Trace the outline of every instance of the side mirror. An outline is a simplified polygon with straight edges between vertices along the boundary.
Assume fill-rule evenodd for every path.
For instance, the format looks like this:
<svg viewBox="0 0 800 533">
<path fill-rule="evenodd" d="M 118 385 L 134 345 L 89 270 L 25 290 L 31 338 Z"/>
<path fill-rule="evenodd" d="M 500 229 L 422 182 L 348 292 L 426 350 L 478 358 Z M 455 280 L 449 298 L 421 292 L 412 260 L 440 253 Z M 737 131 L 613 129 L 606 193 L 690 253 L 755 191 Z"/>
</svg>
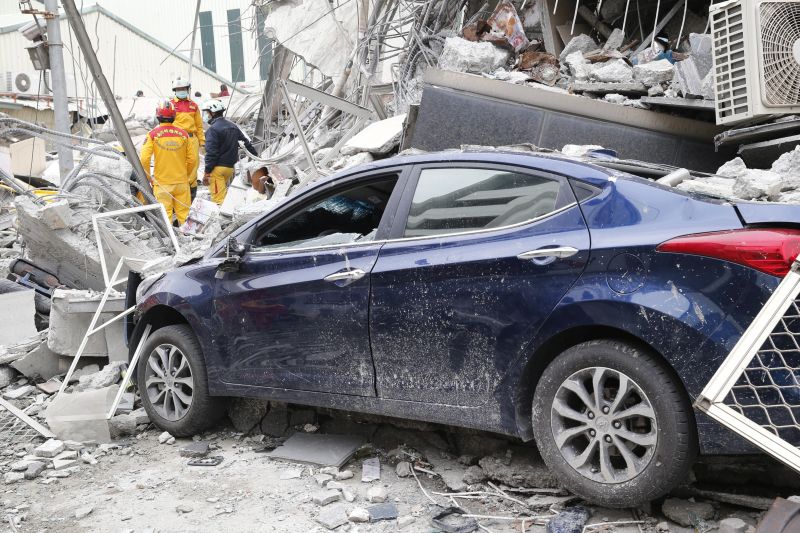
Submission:
<svg viewBox="0 0 800 533">
<path fill-rule="evenodd" d="M 240 242 L 234 237 L 229 237 L 229 238 L 226 244 L 226 259 L 217 267 L 218 273 L 229 272 L 239 272 L 243 258 L 249 249 L 249 245 Z"/>
</svg>

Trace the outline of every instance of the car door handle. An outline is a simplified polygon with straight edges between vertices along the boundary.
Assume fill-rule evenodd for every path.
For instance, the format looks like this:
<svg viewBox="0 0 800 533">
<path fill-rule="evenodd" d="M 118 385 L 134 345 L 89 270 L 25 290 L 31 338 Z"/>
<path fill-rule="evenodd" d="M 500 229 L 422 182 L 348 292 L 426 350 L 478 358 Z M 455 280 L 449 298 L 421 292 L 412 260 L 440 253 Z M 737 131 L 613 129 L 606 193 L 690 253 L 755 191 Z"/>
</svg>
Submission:
<svg viewBox="0 0 800 533">
<path fill-rule="evenodd" d="M 524 252 L 517 255 L 517 259 L 525 260 L 548 257 L 561 258 L 565 258 L 570 257 L 578 253 L 578 249 L 571 247 L 557 247 L 553 248 L 542 248 L 535 250 Z"/>
<path fill-rule="evenodd" d="M 360 269 L 354 269 L 352 270 L 344 271 L 335 273 L 327 276 L 323 279 L 326 281 L 332 282 L 344 280 L 354 281 L 363 278 L 366 274 L 366 272 Z"/>
</svg>

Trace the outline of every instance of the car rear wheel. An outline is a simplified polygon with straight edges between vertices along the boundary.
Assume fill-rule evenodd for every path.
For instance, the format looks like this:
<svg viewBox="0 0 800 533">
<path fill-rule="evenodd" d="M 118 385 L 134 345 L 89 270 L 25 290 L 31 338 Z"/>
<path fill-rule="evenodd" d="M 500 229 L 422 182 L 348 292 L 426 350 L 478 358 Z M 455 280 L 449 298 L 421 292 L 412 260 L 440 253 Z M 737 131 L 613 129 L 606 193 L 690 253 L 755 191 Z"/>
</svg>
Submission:
<svg viewBox="0 0 800 533">
<path fill-rule="evenodd" d="M 592 502 L 612 507 L 631 507 L 662 496 L 686 479 L 697 449 L 696 429 L 690 404 L 682 386 L 652 353 L 621 341 L 597 340 L 579 344 L 563 352 L 546 369 L 540 379 L 533 400 L 533 425 L 536 441 L 545 463 L 559 476 L 566 488 Z"/>
<path fill-rule="evenodd" d="M 148 339 L 143 349 L 137 370 L 137 382 L 143 405 L 151 421 L 157 426 L 175 436 L 181 437 L 194 435 L 208 429 L 218 422 L 225 414 L 225 398 L 210 396 L 208 392 L 206 367 L 199 342 L 189 326 L 183 325 L 173 325 L 156 330 Z"/>
</svg>

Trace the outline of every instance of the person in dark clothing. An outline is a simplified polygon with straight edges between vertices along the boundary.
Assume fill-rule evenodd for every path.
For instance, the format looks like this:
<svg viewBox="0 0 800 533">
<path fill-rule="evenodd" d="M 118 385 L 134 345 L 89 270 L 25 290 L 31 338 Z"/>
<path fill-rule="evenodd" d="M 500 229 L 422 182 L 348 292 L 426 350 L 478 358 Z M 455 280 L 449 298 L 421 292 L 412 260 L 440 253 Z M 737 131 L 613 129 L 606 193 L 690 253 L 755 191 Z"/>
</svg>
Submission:
<svg viewBox="0 0 800 533">
<path fill-rule="evenodd" d="M 212 201 L 221 206 L 226 196 L 228 188 L 238 156 L 239 141 L 243 142 L 246 149 L 254 155 L 257 153 L 250 140 L 236 125 L 222 116 L 225 108 L 221 101 L 214 99 L 204 103 L 202 107 L 206 120 L 210 125 L 206 131 L 206 144 L 205 165 L 203 183 L 209 187 Z"/>
</svg>

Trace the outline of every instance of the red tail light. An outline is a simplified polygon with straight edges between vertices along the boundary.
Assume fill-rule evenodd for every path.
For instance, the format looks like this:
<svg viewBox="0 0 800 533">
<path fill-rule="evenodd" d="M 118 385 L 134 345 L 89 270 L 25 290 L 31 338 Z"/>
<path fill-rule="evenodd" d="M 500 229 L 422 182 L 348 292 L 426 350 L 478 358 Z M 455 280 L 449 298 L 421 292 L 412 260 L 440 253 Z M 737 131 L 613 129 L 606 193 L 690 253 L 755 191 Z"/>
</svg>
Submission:
<svg viewBox="0 0 800 533">
<path fill-rule="evenodd" d="M 744 229 L 728 231 L 694 234 L 674 238 L 659 245 L 656 251 L 706 256 L 724 260 L 747 266 L 765 273 L 780 277 L 787 275 L 793 262 L 800 252 L 800 230 L 784 229 Z"/>
</svg>

